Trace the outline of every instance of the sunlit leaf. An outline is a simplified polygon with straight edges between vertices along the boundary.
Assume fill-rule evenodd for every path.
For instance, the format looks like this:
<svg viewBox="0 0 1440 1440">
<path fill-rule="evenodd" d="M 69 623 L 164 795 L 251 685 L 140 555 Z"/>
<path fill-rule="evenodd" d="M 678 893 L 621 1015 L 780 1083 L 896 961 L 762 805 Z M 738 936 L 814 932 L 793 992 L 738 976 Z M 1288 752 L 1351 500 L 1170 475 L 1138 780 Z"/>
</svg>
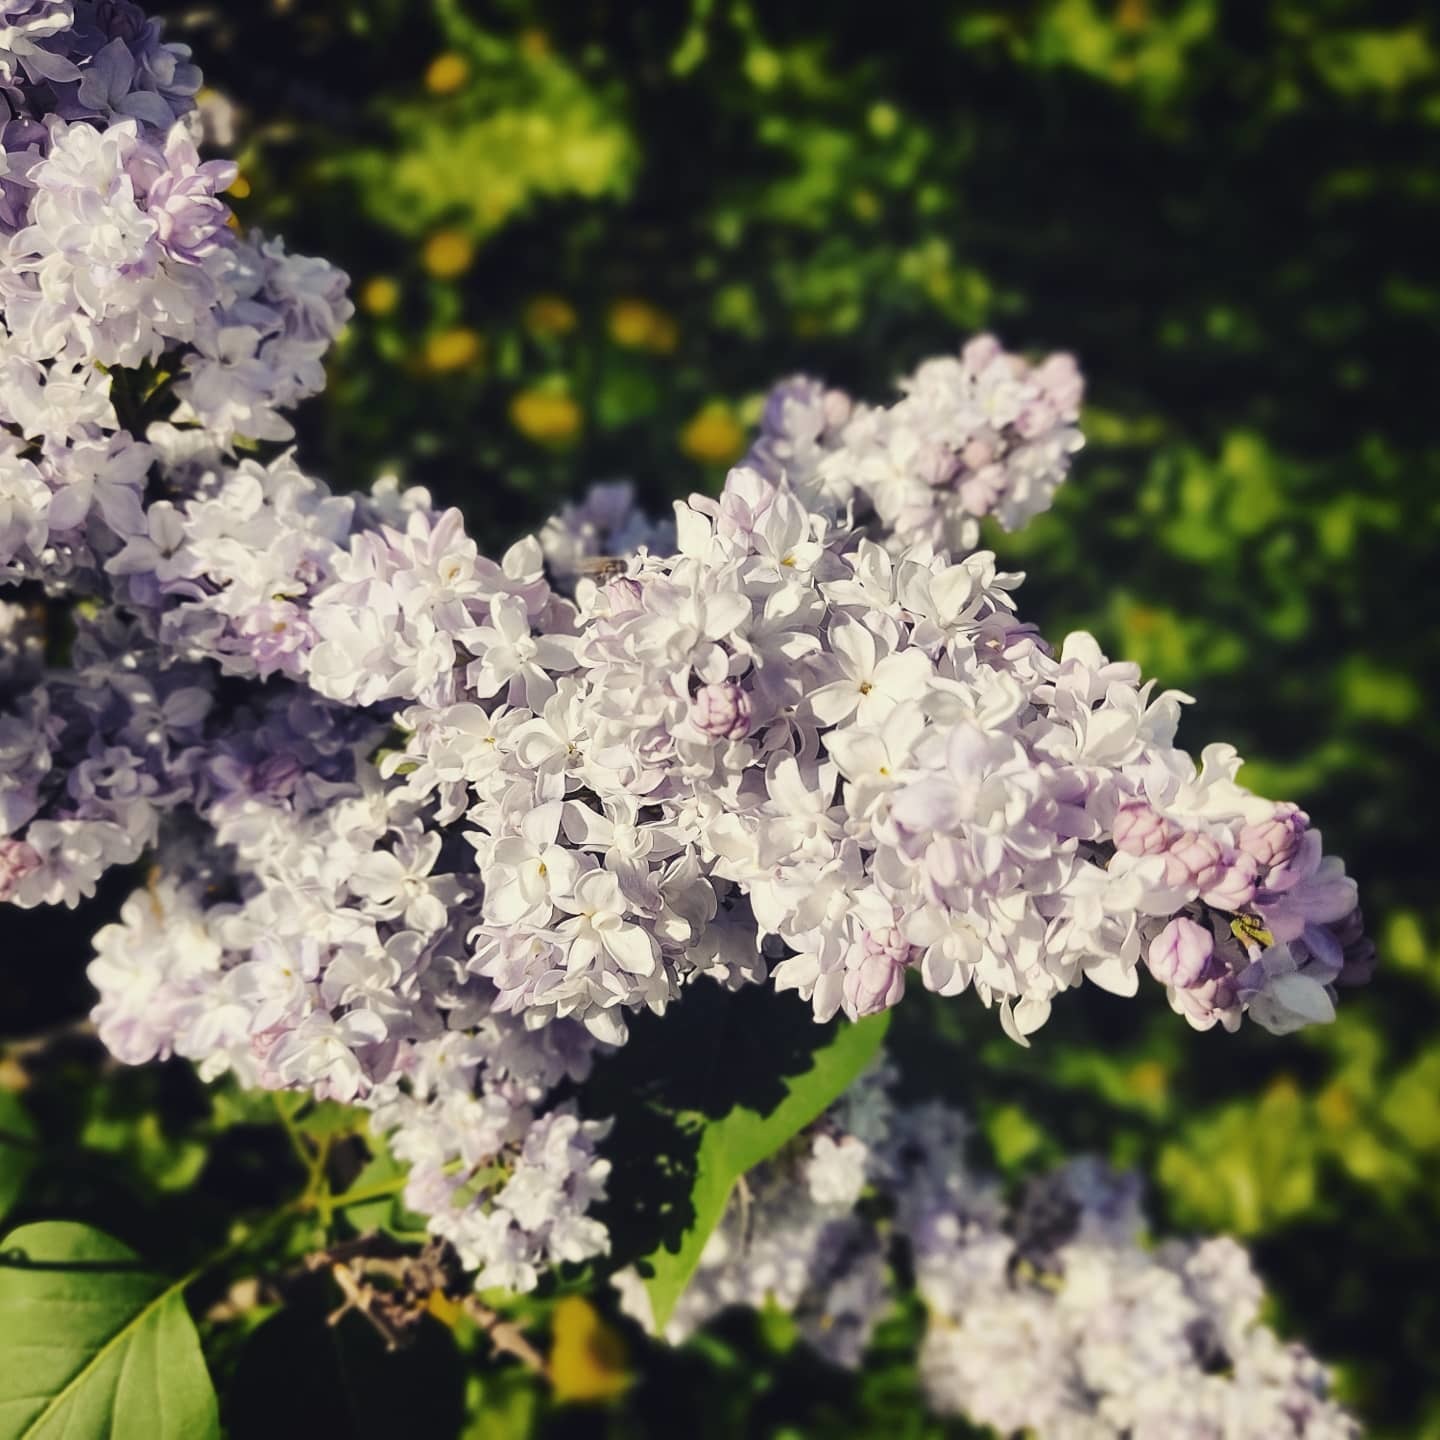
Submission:
<svg viewBox="0 0 1440 1440">
<path fill-rule="evenodd" d="M 656 1328 L 662 1330 L 695 1270 L 707 1240 L 720 1220 L 740 1175 L 773 1156 L 790 1139 L 819 1116 L 866 1067 L 879 1051 L 889 1023 L 888 1013 L 856 1023 L 841 1023 L 829 1044 L 814 1053 L 812 1066 L 802 1074 L 785 1077 L 785 1098 L 765 1112 L 738 1105 L 722 1117 L 682 1116 L 699 1133 L 690 1198 L 693 1215 L 674 1249 L 662 1244 L 641 1262 Z"/>
<path fill-rule="evenodd" d="M 217 1402 L 179 1285 L 145 1267 L 129 1248 L 98 1230 L 68 1221 L 23 1225 L 0 1244 L 0 1433 L 15 1440 L 60 1440 L 64 1437 L 107 1437 L 111 1440 L 203 1440 L 219 1434 Z"/>
</svg>

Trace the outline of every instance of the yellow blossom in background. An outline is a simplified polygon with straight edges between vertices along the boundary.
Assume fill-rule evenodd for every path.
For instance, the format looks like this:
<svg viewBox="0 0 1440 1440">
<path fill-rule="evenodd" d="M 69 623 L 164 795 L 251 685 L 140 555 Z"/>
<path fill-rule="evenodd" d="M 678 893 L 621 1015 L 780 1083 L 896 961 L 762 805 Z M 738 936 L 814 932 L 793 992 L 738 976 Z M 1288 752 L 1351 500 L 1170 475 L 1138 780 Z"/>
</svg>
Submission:
<svg viewBox="0 0 1440 1440">
<path fill-rule="evenodd" d="M 609 333 L 616 344 L 626 348 L 643 349 L 665 354 L 672 353 L 678 342 L 678 327 L 672 317 L 649 302 L 639 298 L 627 298 L 615 302 L 609 313 Z"/>
<path fill-rule="evenodd" d="M 851 198 L 852 211 L 858 219 L 869 222 L 877 219 L 882 213 L 881 203 L 874 191 L 866 187 L 861 187 L 854 191 Z"/>
<path fill-rule="evenodd" d="M 628 1352 L 619 1332 L 606 1323 L 592 1304 L 578 1296 L 567 1296 L 558 1302 L 553 1315 L 550 1378 L 556 1400 L 562 1403 L 599 1403 L 616 1398 L 629 1388 L 634 1378 L 628 1367 Z"/>
<path fill-rule="evenodd" d="M 469 327 L 459 326 L 438 332 L 427 340 L 425 350 L 425 364 L 431 371 L 448 372 L 465 369 L 480 363 L 484 352 L 484 338 Z"/>
<path fill-rule="evenodd" d="M 521 433 L 542 444 L 563 445 L 570 443 L 579 434 L 583 421 L 581 409 L 575 400 L 565 392 L 553 389 L 531 388 L 518 393 L 511 401 L 510 414 L 512 422 Z"/>
<path fill-rule="evenodd" d="M 872 134 L 881 139 L 892 137 L 899 128 L 900 115 L 895 106 L 887 102 L 880 101 L 872 105 L 866 118 Z"/>
<path fill-rule="evenodd" d="M 537 27 L 531 27 L 522 31 L 519 37 L 520 48 L 525 55 L 532 59 L 546 58 L 551 52 L 551 42 L 547 32 Z"/>
<path fill-rule="evenodd" d="M 422 259 L 425 269 L 433 276 L 440 279 L 454 279 L 468 270 L 474 259 L 474 245 L 469 236 L 462 231 L 453 228 L 438 231 L 429 238 L 424 247 Z"/>
<path fill-rule="evenodd" d="M 535 296 L 527 305 L 524 314 L 524 326 L 534 334 L 546 336 L 560 336 L 572 332 L 578 323 L 578 316 L 573 306 L 561 296 L 550 294 Z"/>
<path fill-rule="evenodd" d="M 360 305 L 367 313 L 378 316 L 385 316 L 393 313 L 398 307 L 401 297 L 400 287 L 394 279 L 388 276 L 377 276 L 367 280 L 360 293 Z"/>
<path fill-rule="evenodd" d="M 745 447 L 746 435 L 730 406 L 723 401 L 713 401 L 706 404 L 683 429 L 680 436 L 680 445 L 686 455 L 703 463 L 717 465 L 728 464 L 739 458 Z"/>
<path fill-rule="evenodd" d="M 453 94 L 462 88 L 470 77 L 470 66 L 465 57 L 453 52 L 445 52 L 436 57 L 427 69 L 424 82 L 427 90 L 434 94 L 443 95 Z"/>
<path fill-rule="evenodd" d="M 1150 20 L 1148 0 L 1122 0 L 1115 13 L 1115 27 L 1122 31 L 1138 31 L 1144 29 Z"/>
<path fill-rule="evenodd" d="M 446 1295 L 441 1289 L 431 1290 L 425 1301 L 425 1310 L 441 1323 L 453 1329 L 464 1313 L 461 1303 Z"/>
<path fill-rule="evenodd" d="M 1138 1099 L 1153 1102 L 1163 1101 L 1169 1090 L 1169 1075 L 1164 1065 L 1156 1060 L 1143 1060 L 1132 1066 L 1125 1076 L 1127 1087 Z"/>
</svg>

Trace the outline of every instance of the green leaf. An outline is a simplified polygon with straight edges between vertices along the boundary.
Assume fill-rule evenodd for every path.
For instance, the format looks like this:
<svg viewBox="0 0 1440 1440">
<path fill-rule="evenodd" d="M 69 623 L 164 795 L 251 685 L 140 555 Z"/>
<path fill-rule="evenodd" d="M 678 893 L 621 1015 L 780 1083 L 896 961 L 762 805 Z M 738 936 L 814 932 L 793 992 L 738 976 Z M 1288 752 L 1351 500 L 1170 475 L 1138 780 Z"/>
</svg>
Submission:
<svg viewBox="0 0 1440 1440">
<path fill-rule="evenodd" d="M 821 1114 L 871 1062 L 883 1042 L 890 1016 L 886 1013 L 855 1023 L 841 1023 L 829 1043 L 814 1053 L 810 1069 L 785 1079 L 785 1098 L 764 1113 L 738 1104 L 720 1119 L 710 1119 L 695 1113 L 691 1122 L 700 1128 L 690 1200 L 694 1215 L 680 1237 L 678 1249 L 659 1246 L 640 1262 L 652 1308 L 656 1331 L 662 1330 L 696 1269 L 705 1244 L 722 1217 L 736 1183 L 742 1174 L 768 1159 Z"/>
<path fill-rule="evenodd" d="M 0 1088 L 0 1217 L 4 1216 L 15 1204 L 36 1162 L 38 1155 L 34 1123 L 19 1096 Z"/>
<path fill-rule="evenodd" d="M 335 1198 L 335 1206 L 357 1234 L 380 1230 L 399 1239 L 411 1239 L 425 1234 L 425 1220 L 406 1210 L 403 1201 L 403 1190 L 410 1168 L 395 1160 L 383 1142 L 372 1140 L 373 1154 L 345 1192 Z M 367 1195 L 373 1198 L 353 1198 Z"/>
<path fill-rule="evenodd" d="M 332 1138 L 362 1131 L 368 1122 L 368 1112 L 332 1101 L 324 1100 L 302 1106 L 294 1116 L 295 1128 L 316 1139 Z"/>
<path fill-rule="evenodd" d="M 72 1222 L 45 1222 L 18 1227 L 5 1238 L 0 1261 L 0 1385 L 0 1433 L 15 1440 L 57 1440 L 64 1436 L 105 1436 L 112 1440 L 205 1440 L 219 1435 L 217 1404 L 193 1323 L 183 1301 L 183 1285 L 147 1269 L 129 1248 L 100 1231 Z"/>
</svg>

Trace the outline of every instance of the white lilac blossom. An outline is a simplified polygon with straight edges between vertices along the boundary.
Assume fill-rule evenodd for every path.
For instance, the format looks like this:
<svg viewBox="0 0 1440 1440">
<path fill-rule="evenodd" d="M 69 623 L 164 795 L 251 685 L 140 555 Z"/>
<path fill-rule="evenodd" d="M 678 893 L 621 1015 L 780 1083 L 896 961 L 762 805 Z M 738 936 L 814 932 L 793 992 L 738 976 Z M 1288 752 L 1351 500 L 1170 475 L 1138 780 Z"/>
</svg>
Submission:
<svg viewBox="0 0 1440 1440">
<path fill-rule="evenodd" d="M 428 554 L 386 528 L 384 563 L 368 541 L 352 541 L 343 576 L 314 599 L 329 638 L 310 681 L 333 698 L 417 700 L 398 713 L 407 741 L 386 763 L 415 803 L 435 796 L 468 833 L 487 900 L 472 964 L 500 987 L 504 1007 L 536 1017 L 576 1015 L 604 1040 L 622 1040 L 624 1007 L 662 1007 L 715 954 L 748 945 L 756 968 L 782 943 L 775 984 L 800 991 L 823 1021 L 842 1008 L 853 1018 L 896 1003 L 909 976 L 946 995 L 972 987 L 1018 1039 L 1042 1024 L 1055 997 L 1084 980 L 1133 995 L 1142 955 L 1193 1025 L 1234 1027 L 1247 1006 L 1275 1029 L 1327 1017 L 1333 982 L 1362 978 L 1369 959 L 1359 939 L 1337 940 L 1354 907 L 1354 885 L 1310 837 L 1276 862 L 1275 826 L 1298 838 L 1309 821 L 1239 788 L 1233 749 L 1212 745 L 1198 767 L 1172 742 L 1184 695 L 1152 692 L 1132 666 L 1109 661 L 1088 636 L 1071 636 L 1057 655 L 1013 615 L 1017 577 L 999 573 L 988 551 L 954 559 L 921 543 L 897 554 L 805 505 L 794 491 L 742 466 L 717 500 L 677 505 L 678 555 L 638 552 L 619 575 L 579 578 L 570 602 L 545 585 L 537 553 L 517 545 L 497 576 L 454 541 L 442 581 L 415 595 L 415 566 L 435 566 L 426 521 L 410 519 Z M 1160 967 L 1159 934 L 1178 922 L 1212 937 L 1206 956 Z M 596 871 L 607 874 L 605 905 L 593 905 Z M 543 814 L 548 834 L 518 844 Z M 597 944 L 590 913 L 617 943 Z M 448 635 L 436 606 L 453 606 Z"/>
<path fill-rule="evenodd" d="M 1171 1440 L 1356 1440 L 1359 1426 L 1331 1397 L 1329 1373 L 1305 1350 L 1259 1322 L 1264 1290 L 1243 1248 L 1227 1238 L 1151 1243 L 1145 1233 L 1139 1181 L 1084 1158 L 1030 1184 L 1018 1203 L 1008 1204 L 997 1180 L 972 1171 L 963 1159 L 968 1127 L 959 1112 L 934 1102 L 900 1107 L 889 1096 L 890 1074 L 873 1069 L 797 1143 L 743 1180 L 662 1334 L 676 1345 L 728 1308 L 777 1308 L 794 1316 L 801 1340 L 835 1365 L 859 1369 L 875 1327 L 895 1305 L 894 1263 L 902 1257 L 928 1313 L 918 1364 L 927 1401 L 936 1412 L 1044 1440 Z M 624 1310 L 653 1332 L 648 1293 L 637 1272 L 628 1268 L 614 1276 Z"/>
<path fill-rule="evenodd" d="M 201 81 L 186 48 L 162 41 L 159 25 L 127 0 L 8 0 L 0 15 L 0 581 L 28 579 L 94 591 L 93 573 L 145 524 L 146 485 L 160 479 L 184 493 L 194 476 L 168 464 L 182 448 L 215 462 L 240 442 L 287 438 L 292 431 L 282 412 L 323 387 L 322 357 L 351 314 L 344 276 L 325 261 L 290 255 L 279 240 L 238 236 L 221 194 L 236 173 L 230 161 L 200 159 L 200 123 L 192 98 Z M 114 404 L 117 392 L 160 413 L 156 445 L 123 427 Z"/>
<path fill-rule="evenodd" d="M 1277 1033 L 1332 1018 L 1336 989 L 1369 974 L 1354 885 L 1302 812 L 1244 791 L 1232 748 L 1208 746 L 1198 766 L 1174 742 L 1181 703 L 1076 634 L 1054 649 L 1015 614 L 1018 581 L 977 545 L 984 515 L 1012 528 L 1047 506 L 1079 443 L 1080 374 L 1067 356 L 1030 364 L 985 336 L 919 368 L 890 408 L 868 408 L 814 381 L 788 381 L 772 394 L 756 446 L 716 498 L 693 497 L 661 524 L 640 515 L 628 485 L 604 485 L 492 561 L 426 492 L 383 480 L 368 494 L 335 494 L 277 445 L 294 433 L 287 411 L 324 385 L 323 359 L 353 311 L 342 272 L 235 226 L 222 195 L 234 168 L 198 154 L 197 70 L 129 0 L 0 0 L 0 587 L 25 587 L 0 609 L 0 902 L 77 906 L 113 867 L 146 866 L 133 897 L 96 939 L 97 1026 L 122 1060 L 182 1055 L 205 1073 L 365 1106 L 411 1172 L 409 1202 L 486 1283 L 528 1289 L 547 1267 L 603 1254 L 604 1123 L 580 1118 L 555 1092 L 582 1081 L 597 1045 L 624 1043 L 631 1011 L 663 1012 L 692 982 L 797 990 L 821 1020 L 888 1009 L 915 983 L 949 997 L 970 989 L 1022 1042 L 1082 982 L 1133 995 L 1145 967 L 1192 1026 L 1235 1028 L 1246 1013 Z M 860 1176 L 856 1151 L 817 1140 L 811 1198 L 838 1222 Z M 800 1208 L 794 1246 L 839 1267 L 854 1238 Z M 839 1306 L 862 1313 L 878 1270 L 869 1263 Z M 848 1354 L 866 1333 L 834 1311 L 825 1327 Z"/>
<path fill-rule="evenodd" d="M 849 396 L 804 376 L 783 383 L 771 392 L 748 464 L 775 482 L 785 480 L 810 507 L 838 514 L 850 507 L 896 551 L 920 542 L 969 550 L 977 544 L 980 520 L 992 513 L 1006 530 L 1014 530 L 1049 508 L 1083 439 L 1077 426 L 1084 383 L 1072 356 L 1055 353 L 1037 366 L 1003 350 L 993 336 L 980 336 L 969 342 L 959 356 L 930 359 L 900 385 L 905 396 L 889 409 L 857 405 Z"/>
</svg>

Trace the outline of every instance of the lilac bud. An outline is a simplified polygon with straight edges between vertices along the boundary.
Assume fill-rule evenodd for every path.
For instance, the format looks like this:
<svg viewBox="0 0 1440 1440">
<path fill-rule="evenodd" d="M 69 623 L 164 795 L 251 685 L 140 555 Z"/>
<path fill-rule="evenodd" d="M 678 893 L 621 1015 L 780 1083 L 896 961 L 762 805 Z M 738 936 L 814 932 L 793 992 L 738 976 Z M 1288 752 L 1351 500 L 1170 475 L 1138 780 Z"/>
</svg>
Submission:
<svg viewBox="0 0 1440 1440">
<path fill-rule="evenodd" d="M 1155 978 L 1165 985 L 1183 989 L 1190 989 L 1211 978 L 1214 938 L 1208 929 L 1185 916 L 1180 916 L 1171 920 L 1151 943 L 1147 956 L 1148 967 Z"/>
<path fill-rule="evenodd" d="M 970 339 L 964 346 L 961 353 L 964 368 L 977 373 L 982 370 L 1003 353 L 999 342 L 993 335 L 983 334 Z"/>
<path fill-rule="evenodd" d="M 1258 872 L 1258 864 L 1253 856 L 1243 851 L 1235 851 L 1224 859 L 1222 872 L 1217 882 L 1202 892 L 1201 899 L 1217 909 L 1233 913 L 1238 912 L 1251 903 L 1255 895 Z"/>
<path fill-rule="evenodd" d="M 877 930 L 866 929 L 862 936 L 862 947 L 867 957 L 881 956 L 898 965 L 907 964 L 911 957 L 911 946 L 897 927 L 891 926 Z"/>
<path fill-rule="evenodd" d="M 0 839 L 0 902 L 10 900 L 21 882 L 41 866 L 41 857 L 29 843 L 19 838 Z"/>
<path fill-rule="evenodd" d="M 992 464 L 965 476 L 957 489 L 962 505 L 971 514 L 981 518 L 989 513 L 1005 490 L 1007 477 L 1004 467 L 998 464 Z"/>
<path fill-rule="evenodd" d="M 1276 805 L 1274 813 L 1266 820 L 1245 826 L 1236 838 L 1240 849 L 1253 856 L 1262 868 L 1271 868 L 1285 863 L 1293 857 L 1301 835 L 1309 826 L 1309 817 L 1295 805 L 1285 802 Z"/>
<path fill-rule="evenodd" d="M 1113 841 L 1118 851 L 1137 856 L 1153 855 L 1165 851 L 1178 838 L 1179 832 L 1174 824 L 1143 802 L 1130 802 L 1121 806 L 1116 815 L 1112 829 Z"/>
<path fill-rule="evenodd" d="M 1170 994 L 1172 1005 L 1195 1029 L 1208 1030 L 1218 1021 L 1228 1030 L 1235 1030 L 1240 1022 L 1239 996 L 1236 978 L 1227 971 L 1187 989 L 1172 988 Z"/>
<path fill-rule="evenodd" d="M 743 739 L 749 734 L 753 708 L 749 695 L 732 681 L 703 686 L 692 700 L 689 715 L 692 724 L 705 735 L 717 739 L 736 741 Z"/>
<path fill-rule="evenodd" d="M 1079 410 L 1084 394 L 1084 380 L 1073 356 L 1061 352 L 1050 355 L 1033 373 L 1033 379 L 1044 390 L 1053 406 L 1064 416 L 1073 417 Z"/>
<path fill-rule="evenodd" d="M 1172 885 L 1192 885 L 1202 893 L 1219 883 L 1225 867 L 1219 843 L 1205 831 L 1194 830 L 1181 832 L 1166 851 L 1166 881 Z"/>
<path fill-rule="evenodd" d="M 832 430 L 839 430 L 849 422 L 853 409 L 852 399 L 846 392 L 833 388 L 825 393 L 823 401 L 823 409 L 827 427 Z"/>
<path fill-rule="evenodd" d="M 961 452 L 961 457 L 964 464 L 969 470 L 979 470 L 990 464 L 996 457 L 996 448 L 991 442 L 974 437 L 966 443 Z"/>
<path fill-rule="evenodd" d="M 854 1019 L 876 1014 L 897 1004 L 903 995 L 906 965 L 898 962 L 887 951 L 880 950 L 867 953 L 856 967 L 847 971 L 843 982 L 842 997 L 846 1013 Z"/>
<path fill-rule="evenodd" d="M 921 444 L 913 457 L 912 464 L 916 477 L 932 488 L 938 488 L 950 484 L 960 468 L 960 458 L 948 447 L 937 442 Z"/>
<path fill-rule="evenodd" d="M 1054 427 L 1059 418 L 1055 408 L 1046 400 L 1039 400 L 1024 407 L 1014 421 L 1014 430 L 1023 438 L 1029 439 L 1045 433 Z"/>
</svg>

